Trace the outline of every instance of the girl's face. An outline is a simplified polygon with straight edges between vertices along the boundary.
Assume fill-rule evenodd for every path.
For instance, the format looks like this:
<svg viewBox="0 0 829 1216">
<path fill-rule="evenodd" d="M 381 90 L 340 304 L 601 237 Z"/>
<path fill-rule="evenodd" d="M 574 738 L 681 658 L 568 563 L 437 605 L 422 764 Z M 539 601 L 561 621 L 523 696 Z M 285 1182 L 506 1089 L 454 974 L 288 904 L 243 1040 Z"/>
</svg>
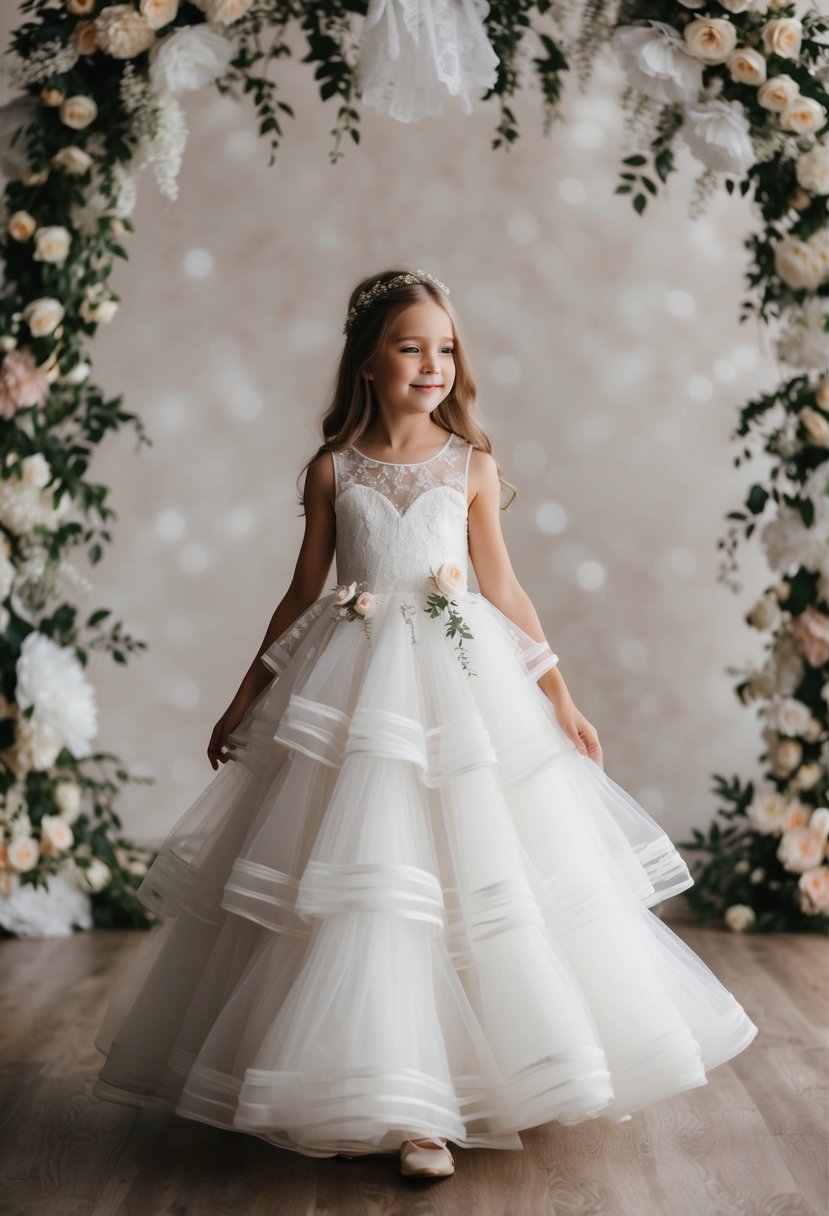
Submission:
<svg viewBox="0 0 829 1216">
<path fill-rule="evenodd" d="M 407 413 L 430 413 L 451 392 L 455 379 L 454 346 L 454 327 L 448 313 L 431 298 L 408 306 L 399 313 L 390 326 L 383 346 L 366 367 L 365 374 L 373 381 L 379 400 L 391 409 Z"/>
</svg>

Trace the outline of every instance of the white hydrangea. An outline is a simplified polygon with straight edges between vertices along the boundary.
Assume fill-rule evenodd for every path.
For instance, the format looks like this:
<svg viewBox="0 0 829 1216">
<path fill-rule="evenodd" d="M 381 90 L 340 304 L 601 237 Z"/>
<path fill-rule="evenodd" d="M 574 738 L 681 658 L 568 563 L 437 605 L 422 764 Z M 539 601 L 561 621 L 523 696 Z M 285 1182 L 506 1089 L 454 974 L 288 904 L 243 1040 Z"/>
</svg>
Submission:
<svg viewBox="0 0 829 1216">
<path fill-rule="evenodd" d="M 16 698 L 21 711 L 33 707 L 34 711 L 30 720 L 21 718 L 19 725 L 21 734 L 36 768 L 44 768 L 52 764 L 64 745 L 76 757 L 88 756 L 91 752 L 90 740 L 97 734 L 97 713 L 93 688 L 86 678 L 78 658 L 70 648 L 58 646 L 51 638 L 33 630 L 23 641 L 16 667 Z"/>
<path fill-rule="evenodd" d="M 650 20 L 647 26 L 635 25 L 618 27 L 613 34 L 611 45 L 620 58 L 631 85 L 640 92 L 662 103 L 695 102 L 701 91 L 704 65 L 690 53 L 682 36 L 673 26 L 663 22 Z"/>
</svg>

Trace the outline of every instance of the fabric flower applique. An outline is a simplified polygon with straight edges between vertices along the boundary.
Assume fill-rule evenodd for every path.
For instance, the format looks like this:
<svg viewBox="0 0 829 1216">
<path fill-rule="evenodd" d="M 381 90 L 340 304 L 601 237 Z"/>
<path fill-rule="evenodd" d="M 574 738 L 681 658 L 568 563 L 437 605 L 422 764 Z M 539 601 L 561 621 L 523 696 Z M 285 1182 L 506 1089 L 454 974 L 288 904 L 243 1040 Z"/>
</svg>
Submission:
<svg viewBox="0 0 829 1216">
<path fill-rule="evenodd" d="M 430 569 L 431 581 L 435 589 L 427 598 L 425 611 L 434 618 L 446 611 L 446 637 L 457 638 L 458 657 L 462 666 L 469 676 L 478 674 L 469 668 L 469 656 L 463 648 L 464 639 L 472 638 L 473 634 L 458 611 L 457 600 L 451 597 L 466 590 L 466 577 L 461 567 L 451 562 L 443 562 L 436 572 Z"/>
<path fill-rule="evenodd" d="M 361 622 L 368 644 L 371 645 L 370 628 L 369 621 L 376 611 L 378 603 L 376 596 L 367 590 L 357 591 L 357 582 L 353 582 L 349 585 L 337 584 L 334 588 L 335 594 L 332 602 L 330 615 L 333 620 L 343 619 L 356 620 Z"/>
</svg>

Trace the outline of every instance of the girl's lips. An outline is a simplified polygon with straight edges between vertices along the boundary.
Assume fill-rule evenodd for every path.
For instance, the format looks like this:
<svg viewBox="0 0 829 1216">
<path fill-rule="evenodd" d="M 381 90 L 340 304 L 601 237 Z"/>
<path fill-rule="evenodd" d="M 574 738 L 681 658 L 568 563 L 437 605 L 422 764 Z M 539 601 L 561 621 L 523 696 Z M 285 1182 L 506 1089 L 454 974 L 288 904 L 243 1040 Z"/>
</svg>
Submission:
<svg viewBox="0 0 829 1216">
<path fill-rule="evenodd" d="M 439 389 L 443 387 L 443 385 L 413 385 L 411 386 L 421 390 L 430 391 Z"/>
</svg>

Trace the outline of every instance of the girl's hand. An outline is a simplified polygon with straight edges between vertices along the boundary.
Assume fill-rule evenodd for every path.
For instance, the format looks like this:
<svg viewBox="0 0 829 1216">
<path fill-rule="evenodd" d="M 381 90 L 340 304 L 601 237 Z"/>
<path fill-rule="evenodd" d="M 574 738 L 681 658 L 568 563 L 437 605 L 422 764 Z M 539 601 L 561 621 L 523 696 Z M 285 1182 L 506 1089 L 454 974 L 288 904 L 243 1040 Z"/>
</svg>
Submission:
<svg viewBox="0 0 829 1216">
<path fill-rule="evenodd" d="M 602 750 L 596 729 L 577 708 L 571 698 L 553 700 L 553 704 L 559 724 L 581 753 L 585 754 L 603 769 Z"/>
<path fill-rule="evenodd" d="M 245 711 L 244 707 L 233 702 L 216 724 L 213 729 L 207 751 L 208 757 L 212 768 L 216 770 L 219 762 L 223 764 L 227 761 L 236 758 L 230 752 L 223 754 L 221 750 L 230 734 L 234 731 L 244 715 Z"/>
</svg>

